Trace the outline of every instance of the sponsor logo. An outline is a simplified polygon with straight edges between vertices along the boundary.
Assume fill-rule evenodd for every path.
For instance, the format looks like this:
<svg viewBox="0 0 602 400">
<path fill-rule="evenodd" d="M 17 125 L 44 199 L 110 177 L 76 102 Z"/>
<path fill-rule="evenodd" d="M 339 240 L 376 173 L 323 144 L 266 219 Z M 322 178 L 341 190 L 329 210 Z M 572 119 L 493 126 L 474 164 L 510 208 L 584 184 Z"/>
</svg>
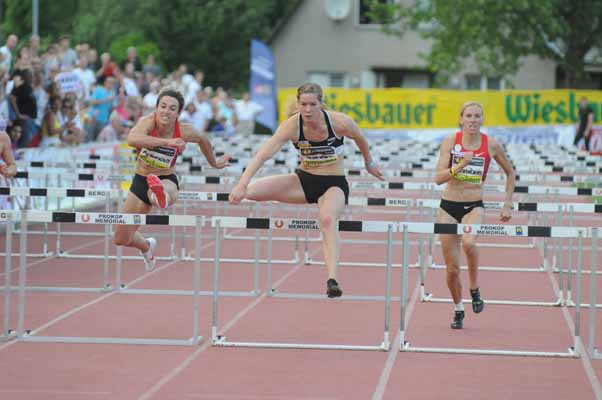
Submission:
<svg viewBox="0 0 602 400">
<path fill-rule="evenodd" d="M 275 227 L 280 229 L 281 228 L 284 226 L 284 221 L 282 220 L 276 220 L 275 223 Z"/>
<path fill-rule="evenodd" d="M 397 199 L 391 198 L 386 200 L 388 205 L 397 206 L 405 206 L 403 207 L 411 206 L 412 204 L 412 200 L 408 199 Z"/>
<path fill-rule="evenodd" d="M 454 149 L 455 152 L 460 152 L 462 148 L 460 144 L 455 144 Z"/>
<path fill-rule="evenodd" d="M 88 192 L 88 196 L 95 197 L 103 197 L 107 196 L 110 192 L 106 190 L 89 190 Z"/>
<path fill-rule="evenodd" d="M 81 217 L 81 221 L 85 223 L 88 223 L 90 220 L 90 215 L 88 214 L 83 214 Z"/>
<path fill-rule="evenodd" d="M 476 157 L 480 157 L 484 155 L 486 153 L 482 152 L 480 153 L 475 153 L 474 156 Z"/>
<path fill-rule="evenodd" d="M 133 217 L 134 224 L 141 224 L 141 215 L 137 214 L 136 213 Z"/>
<path fill-rule="evenodd" d="M 0 220 L 4 221 L 8 219 L 8 213 L 4 212 L 0 212 Z"/>
<path fill-rule="evenodd" d="M 594 193 L 595 196 L 602 196 L 602 188 L 595 188 L 593 193 Z"/>
<path fill-rule="evenodd" d="M 464 226 L 463 228 L 463 232 L 467 234 L 472 232 L 472 227 L 470 226 Z"/>
<path fill-rule="evenodd" d="M 213 193 L 207 193 L 207 200 L 210 201 L 214 200 L 214 198 Z"/>
<path fill-rule="evenodd" d="M 517 226 L 515 231 L 517 236 L 523 236 L 524 234 L 524 230 L 522 226 Z"/>
<path fill-rule="evenodd" d="M 466 210 L 470 209 L 474 206 L 469 206 L 471 205 L 467 206 L 462 207 Z"/>
<path fill-rule="evenodd" d="M 489 225 L 481 225 L 477 230 L 476 234 L 478 235 L 499 236 L 509 236 L 509 234 L 505 226 Z"/>
<path fill-rule="evenodd" d="M 288 229 L 299 230 L 320 230 L 318 221 L 314 220 L 302 220 L 292 219 L 294 220 L 289 220 L 288 223 L 287 227 Z"/>
</svg>

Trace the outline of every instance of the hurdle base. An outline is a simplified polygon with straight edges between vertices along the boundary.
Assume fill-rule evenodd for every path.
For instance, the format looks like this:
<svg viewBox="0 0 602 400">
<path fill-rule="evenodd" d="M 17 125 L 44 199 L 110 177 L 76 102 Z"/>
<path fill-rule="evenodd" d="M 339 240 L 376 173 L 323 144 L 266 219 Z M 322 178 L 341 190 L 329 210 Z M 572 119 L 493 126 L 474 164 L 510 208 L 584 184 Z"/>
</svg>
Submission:
<svg viewBox="0 0 602 400">
<path fill-rule="evenodd" d="M 118 292 L 121 294 L 133 294 L 166 295 L 195 296 L 195 294 L 193 290 L 148 289 L 134 288 L 130 288 L 126 285 L 122 285 Z M 219 291 L 216 295 L 227 297 L 256 297 L 260 295 L 262 291 L 254 290 L 249 291 Z M 199 296 L 213 296 L 213 291 L 199 291 Z"/>
<path fill-rule="evenodd" d="M 1 335 L 0 336 L 0 342 L 6 342 L 17 338 L 16 331 L 11 329 L 9 329 Z"/>
<path fill-rule="evenodd" d="M 561 358 L 579 358 L 579 355 L 572 346 L 568 348 L 567 352 L 556 352 L 534 351 L 511 350 L 491 349 L 479 349 L 457 348 L 416 347 L 412 347 L 409 341 L 402 341 L 400 348 L 400 352 L 440 353 L 451 354 L 483 355 L 504 356 L 538 357 Z"/>
<path fill-rule="evenodd" d="M 478 269 L 485 271 L 492 271 L 515 272 L 546 272 L 545 266 L 535 267 L 527 267 L 523 268 L 519 267 L 511 267 L 483 266 L 479 266 Z M 431 269 L 438 269 L 442 270 L 446 269 L 446 265 L 433 263 L 429 265 Z M 468 266 L 461 266 L 460 269 L 463 270 L 468 270 Z"/>
<path fill-rule="evenodd" d="M 310 299 L 334 301 L 384 301 L 386 300 L 385 296 L 379 295 L 344 295 L 340 297 L 336 298 L 328 298 L 326 294 L 302 293 L 297 293 L 279 292 L 275 289 L 271 288 L 268 292 L 268 297 L 280 298 L 303 299 Z M 391 296 L 390 299 L 392 301 L 400 301 L 400 297 Z"/>
<path fill-rule="evenodd" d="M 24 287 L 25 291 L 34 292 L 54 292 L 71 293 L 75 292 L 88 293 L 107 293 L 112 291 L 113 289 L 112 285 L 107 284 L 103 287 L 98 288 L 82 287 L 63 287 L 41 286 L 28 286 Z M 20 290 L 20 288 L 15 286 L 12 286 L 10 290 L 16 292 Z"/>
<path fill-rule="evenodd" d="M 498 305 L 513 305 L 536 306 L 548 306 L 557 307 L 562 306 L 563 302 L 562 300 L 558 300 L 553 302 L 533 301 L 503 300 L 497 300 L 485 299 L 485 304 Z M 453 300 L 450 298 L 438 298 L 434 297 L 432 293 L 427 292 L 420 298 L 421 302 L 444 303 L 453 303 Z M 463 299 L 462 302 L 466 304 L 471 304 L 471 300 L 467 299 Z"/>
<path fill-rule="evenodd" d="M 212 341 L 212 346 L 219 347 L 233 347 L 256 348 L 267 348 L 290 349 L 303 349 L 326 350 L 349 350 L 372 351 L 388 351 L 390 348 L 390 344 L 385 340 L 379 346 L 361 345 L 348 345 L 326 344 L 314 344 L 292 343 L 264 342 L 248 342 L 228 341 L 226 336 L 217 335 Z"/>
<path fill-rule="evenodd" d="M 184 346 L 194 346 L 200 344 L 204 340 L 202 336 L 193 337 L 189 339 L 168 339 L 132 338 L 115 338 L 93 337 L 76 337 L 54 336 L 37 336 L 27 332 L 17 339 L 18 341 L 27 342 L 56 343 L 94 344 L 114 344 L 137 345 L 161 345 Z"/>
</svg>

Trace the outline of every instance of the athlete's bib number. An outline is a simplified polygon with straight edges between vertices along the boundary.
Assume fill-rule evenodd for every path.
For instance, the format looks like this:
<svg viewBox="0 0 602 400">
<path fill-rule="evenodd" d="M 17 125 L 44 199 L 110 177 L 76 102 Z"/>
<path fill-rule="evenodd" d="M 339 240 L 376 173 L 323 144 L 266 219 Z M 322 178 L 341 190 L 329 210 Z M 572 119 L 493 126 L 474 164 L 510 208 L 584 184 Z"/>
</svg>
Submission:
<svg viewBox="0 0 602 400">
<path fill-rule="evenodd" d="M 167 169 L 172 166 L 174 161 L 177 156 L 177 149 L 173 147 L 160 146 L 153 149 L 149 149 L 143 148 L 140 152 L 138 158 L 148 165 L 155 168 L 162 169 Z"/>
<path fill-rule="evenodd" d="M 312 167 L 332 164 L 336 162 L 338 158 L 334 147 L 330 146 L 317 146 L 315 147 L 300 148 L 299 152 L 302 158 L 302 162 L 304 166 L 308 167 Z"/>
<path fill-rule="evenodd" d="M 485 169 L 485 159 L 482 157 L 473 157 L 470 164 L 461 169 L 455 176 L 457 180 L 473 184 L 483 184 L 483 177 Z M 452 165 L 456 166 L 460 164 L 463 160 L 463 153 L 452 153 Z"/>
</svg>

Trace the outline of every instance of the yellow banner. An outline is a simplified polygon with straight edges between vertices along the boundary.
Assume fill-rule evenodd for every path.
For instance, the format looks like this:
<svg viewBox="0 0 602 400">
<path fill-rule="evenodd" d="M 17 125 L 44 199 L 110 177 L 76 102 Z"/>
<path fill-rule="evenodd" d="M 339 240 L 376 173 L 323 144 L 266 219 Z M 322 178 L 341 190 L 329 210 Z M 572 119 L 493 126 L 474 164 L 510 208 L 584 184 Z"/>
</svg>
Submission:
<svg viewBox="0 0 602 400">
<path fill-rule="evenodd" d="M 554 125 L 575 124 L 579 117 L 579 99 L 585 95 L 594 111 L 594 121 L 599 124 L 602 120 L 602 91 L 551 90 L 529 91 L 523 90 L 501 91 L 459 91 L 432 89 L 343 89 L 328 88 L 324 94 L 324 102 L 327 108 L 346 113 L 357 122 L 361 128 L 374 129 L 411 129 L 446 128 L 457 127 L 459 122 L 459 112 L 462 104 L 468 101 L 477 101 L 484 106 L 484 126 L 505 126 Z M 279 89 L 279 119 L 284 122 L 296 100 L 296 88 L 291 88 Z"/>
</svg>

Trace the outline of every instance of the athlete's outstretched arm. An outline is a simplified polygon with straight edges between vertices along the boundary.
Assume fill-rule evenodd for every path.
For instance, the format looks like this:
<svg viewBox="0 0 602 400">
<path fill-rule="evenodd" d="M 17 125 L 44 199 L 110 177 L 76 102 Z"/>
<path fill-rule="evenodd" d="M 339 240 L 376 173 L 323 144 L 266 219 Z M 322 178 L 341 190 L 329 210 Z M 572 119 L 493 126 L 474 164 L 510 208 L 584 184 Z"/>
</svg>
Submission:
<svg viewBox="0 0 602 400">
<path fill-rule="evenodd" d="M 371 174 L 380 180 L 385 180 L 377 164 L 373 159 L 371 155 L 368 143 L 357 124 L 349 117 L 343 114 L 343 123 L 344 129 L 341 134 L 354 140 L 360 151 L 364 159 L 366 170 Z"/>
<path fill-rule="evenodd" d="M 189 125 L 182 125 L 182 137 L 186 142 L 197 143 L 201 151 L 211 166 L 217 169 L 221 169 L 230 165 L 229 162 L 231 155 L 226 154 L 216 160 L 211 143 L 207 137 L 203 134 L 195 130 Z"/>
<path fill-rule="evenodd" d="M 297 121 L 294 117 L 289 119 L 280 125 L 273 136 L 263 144 L 247 165 L 244 172 L 236 185 L 231 192 L 229 198 L 232 203 L 236 204 L 243 200 L 246 194 L 246 188 L 252 178 L 255 174 L 267 160 L 271 158 L 281 149 L 284 144 L 293 139 L 293 133 L 296 132 Z"/>
<path fill-rule="evenodd" d="M 155 148 L 159 146 L 165 146 L 176 147 L 182 151 L 186 143 L 180 138 L 162 138 L 149 136 L 149 132 L 152 130 L 154 123 L 152 117 L 147 116 L 140 118 L 134 127 L 130 131 L 127 138 L 127 144 L 138 149 L 143 148 Z"/>
</svg>

